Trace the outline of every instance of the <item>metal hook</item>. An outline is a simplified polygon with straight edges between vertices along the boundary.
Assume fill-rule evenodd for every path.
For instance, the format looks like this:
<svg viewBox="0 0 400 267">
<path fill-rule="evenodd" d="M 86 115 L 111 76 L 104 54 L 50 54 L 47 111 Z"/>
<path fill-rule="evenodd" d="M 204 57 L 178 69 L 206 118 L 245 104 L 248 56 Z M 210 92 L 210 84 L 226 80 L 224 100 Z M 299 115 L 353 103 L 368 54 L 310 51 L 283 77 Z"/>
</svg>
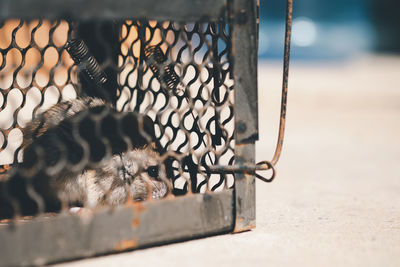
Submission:
<svg viewBox="0 0 400 267">
<path fill-rule="evenodd" d="M 256 164 L 259 165 L 267 164 L 270 167 L 267 169 L 272 169 L 273 173 L 271 178 L 267 179 L 257 174 L 256 173 L 256 177 L 265 182 L 271 182 L 274 180 L 276 172 L 274 167 L 277 163 L 281 155 L 284 137 L 286 117 L 287 104 L 288 82 L 289 67 L 290 49 L 290 45 L 292 22 L 293 0 L 287 0 L 286 11 L 286 19 L 285 38 L 284 53 L 283 70 L 282 93 L 281 102 L 280 123 L 277 143 L 274 155 L 272 161 L 262 161 Z"/>
<path fill-rule="evenodd" d="M 275 179 L 276 175 L 276 170 L 274 166 L 271 162 L 267 161 L 262 161 L 255 164 L 258 166 L 267 165 L 267 168 L 262 168 L 258 170 L 267 170 L 272 169 L 272 174 L 270 178 L 266 178 L 260 175 L 255 172 L 255 177 L 265 182 L 271 182 Z"/>
</svg>

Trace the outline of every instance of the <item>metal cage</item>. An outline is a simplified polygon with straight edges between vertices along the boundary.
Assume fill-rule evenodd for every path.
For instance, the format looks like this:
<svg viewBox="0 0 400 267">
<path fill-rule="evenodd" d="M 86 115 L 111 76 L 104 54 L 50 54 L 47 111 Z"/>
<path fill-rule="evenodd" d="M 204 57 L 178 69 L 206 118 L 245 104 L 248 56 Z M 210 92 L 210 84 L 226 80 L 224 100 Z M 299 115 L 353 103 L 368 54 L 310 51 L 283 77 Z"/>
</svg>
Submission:
<svg viewBox="0 0 400 267">
<path fill-rule="evenodd" d="M 0 265 L 35 265 L 137 248 L 215 234 L 248 230 L 255 227 L 255 177 L 271 182 L 275 175 L 274 166 L 278 160 L 282 143 L 285 118 L 291 9 L 291 1 L 288 1 L 282 112 L 278 147 L 273 160 L 255 164 L 255 142 L 258 137 L 257 82 L 258 3 L 254 0 L 157 1 L 153 0 L 52 1 L 46 0 L 30 2 L 14 0 L 1 2 L 0 27 L 0 196 Z M 71 214 L 74 204 L 54 187 L 54 180 L 70 178 L 94 170 L 97 176 L 104 163 L 119 159 L 124 167 L 123 157 L 129 150 L 140 151 L 148 147 L 155 151 L 157 162 L 154 166 L 138 167 L 137 173 L 144 173 L 152 178 L 144 184 L 147 197 L 133 198 L 127 184 L 122 185 L 128 192 L 121 205 L 111 205 L 106 201 L 86 211 L 87 199 L 82 200 L 83 212 Z M 158 185 L 167 187 L 167 194 L 155 200 L 152 176 L 155 172 Z M 266 179 L 256 174 L 256 170 L 273 169 L 273 178 Z M 102 199 L 111 199 L 111 184 Z M 76 102 L 80 105 L 80 110 L 70 115 Z M 123 167 L 116 175 L 126 175 L 127 170 Z M 55 115 L 53 105 L 63 110 Z M 45 121 L 60 116 L 56 123 Z"/>
</svg>

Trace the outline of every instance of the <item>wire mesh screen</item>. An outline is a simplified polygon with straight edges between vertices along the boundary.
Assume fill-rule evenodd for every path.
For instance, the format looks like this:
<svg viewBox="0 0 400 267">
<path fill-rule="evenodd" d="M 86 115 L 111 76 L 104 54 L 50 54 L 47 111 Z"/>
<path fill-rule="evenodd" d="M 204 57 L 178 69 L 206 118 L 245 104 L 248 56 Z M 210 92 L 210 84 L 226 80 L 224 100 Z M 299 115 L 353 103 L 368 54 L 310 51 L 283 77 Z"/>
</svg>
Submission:
<svg viewBox="0 0 400 267">
<path fill-rule="evenodd" d="M 162 23 L 152 22 L 139 22 L 127 21 L 122 24 L 122 48 L 119 62 L 124 68 L 119 77 L 120 88 L 117 109 L 127 110 L 131 109 L 148 115 L 155 121 L 157 138 L 163 147 L 175 152 L 174 159 L 172 163 L 174 171 L 173 175 L 174 187 L 186 191 L 187 184 L 192 192 L 203 192 L 207 190 L 215 190 L 219 187 L 232 186 L 233 180 L 226 180 L 226 174 L 212 174 L 206 166 L 217 164 L 228 164 L 233 162 L 233 81 L 231 75 L 229 26 L 225 23 L 202 23 L 182 24 L 171 22 Z"/>
<path fill-rule="evenodd" d="M 64 21 L 51 22 L 39 20 L 27 22 L 20 20 L 1 21 L 0 36 L 1 65 L 0 70 L 0 102 L 1 106 L 0 113 L 1 118 L 0 122 L 1 134 L 0 164 L 11 164 L 17 160 L 13 157 L 18 155 L 18 149 L 22 144 L 22 130 L 35 115 L 42 112 L 63 99 L 71 99 L 77 96 L 71 77 L 73 62 L 64 49 L 68 36 L 68 24 Z M 78 83 L 75 78 L 74 84 Z"/>
<path fill-rule="evenodd" d="M 125 20 L 121 21 L 19 20 L 1 21 L 0 37 L 0 165 L 0 216 L 4 218 L 65 210 L 75 207 L 95 207 L 101 205 L 117 205 L 132 201 L 152 200 L 170 196 L 221 190 L 234 186 L 233 174 L 226 171 L 211 171 L 213 165 L 230 165 L 234 163 L 234 146 L 233 87 L 230 25 L 224 16 L 217 23 L 189 23 Z"/>
</svg>

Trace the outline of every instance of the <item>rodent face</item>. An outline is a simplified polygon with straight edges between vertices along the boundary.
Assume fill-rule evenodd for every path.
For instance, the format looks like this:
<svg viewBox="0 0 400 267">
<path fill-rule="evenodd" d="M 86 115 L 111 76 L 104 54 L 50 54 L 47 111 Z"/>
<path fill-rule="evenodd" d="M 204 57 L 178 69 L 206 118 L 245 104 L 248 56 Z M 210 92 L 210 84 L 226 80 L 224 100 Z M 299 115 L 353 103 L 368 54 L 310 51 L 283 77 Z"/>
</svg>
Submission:
<svg viewBox="0 0 400 267">
<path fill-rule="evenodd" d="M 136 149 L 119 155 L 120 164 L 118 170 L 118 176 L 129 188 L 129 194 L 135 201 L 146 200 L 148 195 L 151 191 L 151 198 L 155 199 L 159 199 L 165 196 L 168 190 L 167 185 L 163 182 L 159 176 L 160 171 L 159 166 L 158 154 L 152 149 L 149 147 L 144 149 Z"/>
<path fill-rule="evenodd" d="M 108 205 L 119 205 L 125 203 L 130 198 L 134 201 L 142 201 L 149 198 L 156 199 L 163 198 L 168 192 L 167 184 L 159 178 L 159 159 L 158 154 L 152 148 L 148 147 L 143 149 L 137 149 L 114 156 L 110 159 L 103 161 L 101 165 L 95 170 L 89 170 L 84 172 L 78 179 L 78 183 L 82 188 L 86 188 L 86 193 L 84 193 L 86 201 L 85 202 L 88 207 L 94 207 L 99 204 Z M 72 193 L 72 187 L 65 191 Z"/>
<path fill-rule="evenodd" d="M 67 182 L 63 183 L 59 191 L 63 195 L 59 197 L 67 202 L 81 202 L 88 207 L 93 208 L 100 204 L 105 205 L 120 205 L 125 203 L 129 198 L 135 201 L 141 201 L 149 199 L 147 198 L 160 199 L 167 195 L 168 189 L 166 182 L 162 181 L 160 177 L 159 162 L 159 155 L 152 148 L 148 147 L 143 149 L 135 149 L 131 151 L 112 156 L 112 158 L 104 160 L 97 168 L 88 170 L 84 172 L 75 179 L 68 179 Z"/>
</svg>

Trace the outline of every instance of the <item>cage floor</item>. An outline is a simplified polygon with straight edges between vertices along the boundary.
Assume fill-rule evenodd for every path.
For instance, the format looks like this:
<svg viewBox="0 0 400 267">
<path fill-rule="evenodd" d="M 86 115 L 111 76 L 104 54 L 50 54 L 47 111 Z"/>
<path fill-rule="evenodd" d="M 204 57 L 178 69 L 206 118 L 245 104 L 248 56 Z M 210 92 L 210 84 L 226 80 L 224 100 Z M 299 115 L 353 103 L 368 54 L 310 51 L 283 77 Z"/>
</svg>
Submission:
<svg viewBox="0 0 400 267">
<path fill-rule="evenodd" d="M 349 62 L 322 63 L 302 65 L 294 63 L 291 68 L 287 136 L 283 155 L 279 166 L 279 177 L 271 184 L 257 183 L 257 228 L 249 232 L 233 235 L 224 235 L 114 255 L 66 263 L 58 266 L 256 266 L 400 266 L 400 163 L 400 125 L 399 86 L 400 58 L 369 56 Z M 260 120 L 261 139 L 257 146 L 258 159 L 270 158 L 275 143 L 275 122 L 278 110 L 281 64 L 260 63 Z"/>
</svg>

